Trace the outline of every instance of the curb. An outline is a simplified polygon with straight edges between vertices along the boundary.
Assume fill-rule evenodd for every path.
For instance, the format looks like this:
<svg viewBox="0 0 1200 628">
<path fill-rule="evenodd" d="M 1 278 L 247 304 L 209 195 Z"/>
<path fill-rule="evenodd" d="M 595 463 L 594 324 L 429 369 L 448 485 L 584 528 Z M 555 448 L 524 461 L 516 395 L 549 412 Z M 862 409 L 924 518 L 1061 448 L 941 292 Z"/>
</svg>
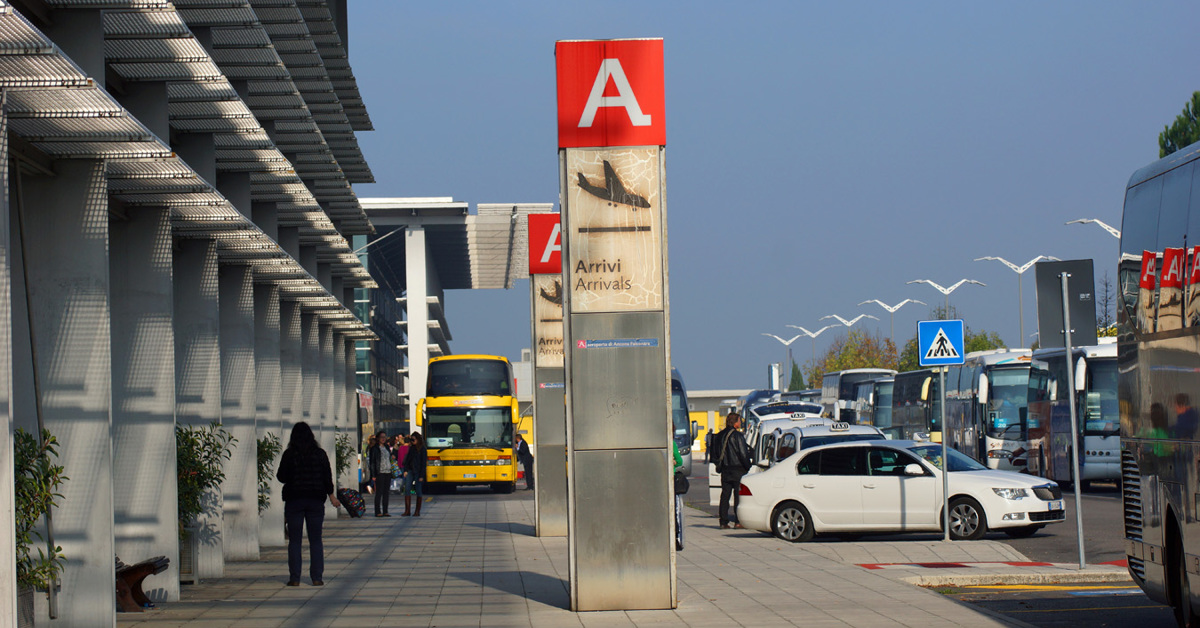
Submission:
<svg viewBox="0 0 1200 628">
<path fill-rule="evenodd" d="M 1054 573 L 1037 572 L 1031 573 L 991 573 L 969 574 L 949 574 L 906 576 L 897 579 L 917 586 L 930 587 L 955 586 L 1004 585 L 1035 584 L 1087 583 L 1107 583 L 1134 582 L 1127 571 L 1064 571 Z"/>
</svg>

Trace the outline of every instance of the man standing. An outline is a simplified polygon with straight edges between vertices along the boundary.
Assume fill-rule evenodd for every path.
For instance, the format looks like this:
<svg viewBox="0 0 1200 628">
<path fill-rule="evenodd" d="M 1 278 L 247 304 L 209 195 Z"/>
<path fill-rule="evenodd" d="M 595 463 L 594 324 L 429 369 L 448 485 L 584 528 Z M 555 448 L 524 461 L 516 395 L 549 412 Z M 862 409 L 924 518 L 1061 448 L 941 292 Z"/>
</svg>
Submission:
<svg viewBox="0 0 1200 628">
<path fill-rule="evenodd" d="M 515 435 L 515 448 L 517 459 L 523 468 L 526 485 L 527 490 L 534 490 L 534 477 L 533 472 L 534 458 L 527 443 L 519 433 Z"/>
<path fill-rule="evenodd" d="M 721 476 L 721 491 L 719 505 L 719 521 L 721 529 L 728 529 L 732 526 L 739 529 L 743 527 L 737 520 L 740 480 L 749 470 L 751 465 L 749 448 L 743 436 L 739 431 L 742 426 L 742 417 L 736 412 L 730 412 L 726 418 L 725 429 L 715 435 L 712 440 L 712 452 L 710 456 L 714 462 L 717 471 Z M 731 493 L 733 497 L 733 512 L 731 517 L 729 510 L 729 505 Z"/>
</svg>

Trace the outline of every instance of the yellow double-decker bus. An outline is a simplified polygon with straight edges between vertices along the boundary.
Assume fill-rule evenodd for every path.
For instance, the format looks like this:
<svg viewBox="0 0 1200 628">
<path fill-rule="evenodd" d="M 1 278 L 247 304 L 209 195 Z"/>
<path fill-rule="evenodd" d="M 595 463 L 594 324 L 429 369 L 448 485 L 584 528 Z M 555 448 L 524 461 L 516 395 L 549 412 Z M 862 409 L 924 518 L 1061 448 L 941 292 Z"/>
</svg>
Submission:
<svg viewBox="0 0 1200 628">
<path fill-rule="evenodd" d="M 518 467 L 513 450 L 513 438 L 519 427 L 518 403 L 515 395 L 511 364 L 505 357 L 484 355 L 452 355 L 430 359 L 426 395 L 417 406 L 417 421 L 424 435 L 428 451 L 426 490 L 433 492 L 440 490 L 453 491 L 459 485 L 490 485 L 495 492 L 508 493 L 514 491 Z"/>
</svg>

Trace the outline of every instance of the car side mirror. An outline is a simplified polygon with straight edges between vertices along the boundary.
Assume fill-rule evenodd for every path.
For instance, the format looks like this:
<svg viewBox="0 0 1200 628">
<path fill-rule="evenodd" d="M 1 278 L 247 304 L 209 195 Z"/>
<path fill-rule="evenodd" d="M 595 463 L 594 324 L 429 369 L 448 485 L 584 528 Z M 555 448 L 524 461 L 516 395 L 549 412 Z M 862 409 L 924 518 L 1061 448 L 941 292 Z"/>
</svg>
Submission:
<svg viewBox="0 0 1200 628">
<path fill-rule="evenodd" d="M 763 457 L 756 465 L 763 468 L 768 468 L 772 465 L 769 457 Z"/>
<path fill-rule="evenodd" d="M 926 474 L 924 470 L 919 464 L 911 463 L 906 465 L 904 469 L 904 474 L 907 476 L 922 476 Z"/>
</svg>

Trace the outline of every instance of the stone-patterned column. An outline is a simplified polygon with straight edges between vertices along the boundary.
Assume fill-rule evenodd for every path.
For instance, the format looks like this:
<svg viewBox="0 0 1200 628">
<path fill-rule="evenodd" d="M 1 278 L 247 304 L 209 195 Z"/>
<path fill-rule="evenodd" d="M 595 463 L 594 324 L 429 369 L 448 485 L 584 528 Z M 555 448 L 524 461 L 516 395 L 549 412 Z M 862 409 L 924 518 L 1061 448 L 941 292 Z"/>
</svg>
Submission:
<svg viewBox="0 0 1200 628">
<path fill-rule="evenodd" d="M 224 527 L 223 549 L 226 560 L 253 560 L 259 557 L 258 530 L 259 524 L 257 490 L 257 433 L 255 425 L 256 372 L 254 360 L 255 348 L 255 329 L 253 275 L 250 265 L 221 265 L 219 272 L 219 282 L 222 424 L 234 436 L 231 458 L 225 461 L 225 480 L 222 487 Z"/>
</svg>

